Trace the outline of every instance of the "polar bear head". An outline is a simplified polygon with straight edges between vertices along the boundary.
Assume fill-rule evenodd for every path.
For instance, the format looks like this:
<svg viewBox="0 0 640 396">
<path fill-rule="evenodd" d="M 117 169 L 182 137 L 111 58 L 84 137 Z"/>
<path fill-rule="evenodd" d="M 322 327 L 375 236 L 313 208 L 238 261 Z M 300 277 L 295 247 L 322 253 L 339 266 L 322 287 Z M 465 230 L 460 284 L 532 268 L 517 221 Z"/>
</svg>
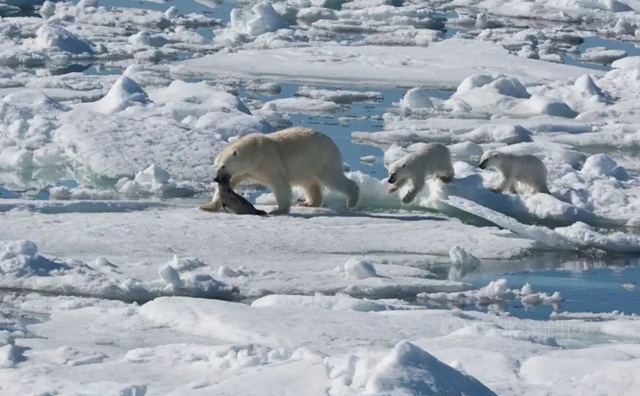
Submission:
<svg viewBox="0 0 640 396">
<path fill-rule="evenodd" d="M 216 157 L 214 163 L 214 182 L 218 182 L 231 177 L 256 169 L 256 162 L 260 160 L 261 156 L 257 155 L 259 150 L 256 150 L 258 142 L 249 135 L 236 140 L 225 147 Z"/>
<path fill-rule="evenodd" d="M 479 168 L 484 169 L 492 168 L 497 169 L 502 169 L 504 160 L 506 156 L 504 153 L 494 150 L 489 150 L 484 152 L 478 165 Z"/>
<path fill-rule="evenodd" d="M 406 159 L 401 159 L 389 165 L 388 172 L 388 183 L 394 184 L 400 180 L 406 179 L 411 176 L 409 171 L 407 168 L 407 164 Z"/>
</svg>

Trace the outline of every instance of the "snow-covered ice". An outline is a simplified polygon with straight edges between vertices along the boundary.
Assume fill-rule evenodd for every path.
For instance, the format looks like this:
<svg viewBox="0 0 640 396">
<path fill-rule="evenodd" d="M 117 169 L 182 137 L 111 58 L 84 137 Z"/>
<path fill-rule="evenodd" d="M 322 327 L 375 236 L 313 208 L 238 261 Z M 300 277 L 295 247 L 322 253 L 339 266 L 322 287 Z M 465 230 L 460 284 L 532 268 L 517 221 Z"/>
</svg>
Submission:
<svg viewBox="0 0 640 396">
<path fill-rule="evenodd" d="M 162 297 L 142 306 L 99 300 L 29 295 L 18 299 L 4 298 L 5 308 L 21 308 L 33 315 L 50 317 L 46 321 L 25 326 L 11 316 L 4 317 L 6 338 L 0 339 L 4 366 L 0 371 L 4 394 L 15 394 L 56 392 L 94 394 L 177 394 L 263 395 L 265 388 L 300 395 L 315 395 L 326 392 L 336 395 L 351 395 L 398 391 L 413 395 L 511 395 L 534 394 L 572 395 L 578 388 L 588 395 L 594 392 L 631 396 L 634 374 L 638 372 L 637 317 L 595 322 L 583 317 L 545 323 L 477 312 L 462 312 L 458 310 L 406 309 L 394 303 L 380 303 L 397 309 L 380 309 L 343 296 L 338 304 L 316 296 L 313 300 L 291 296 L 256 301 L 250 306 L 236 303 L 179 297 Z M 609 337 L 616 338 L 617 342 L 605 341 Z"/>
<path fill-rule="evenodd" d="M 500 45 L 484 41 L 453 38 L 422 47 L 356 46 L 329 45 L 257 50 L 243 50 L 231 53 L 219 53 L 181 62 L 171 69 L 176 75 L 216 77 L 220 76 L 253 77 L 266 78 L 306 84 L 337 83 L 348 85 L 387 87 L 420 85 L 435 89 L 452 89 L 468 76 L 480 71 L 486 73 L 503 73 L 527 83 L 540 83 L 580 76 L 584 73 L 584 69 L 572 66 L 537 61 L 511 55 Z M 285 68 L 281 59 L 287 59 Z"/>
<path fill-rule="evenodd" d="M 348 396 L 365 395 L 636 395 L 640 363 L 640 323 L 635 313 L 603 312 L 575 300 L 576 293 L 564 284 L 543 285 L 510 277 L 511 268 L 541 268 L 553 259 L 595 257 L 603 266 L 620 254 L 631 262 L 640 255 L 640 178 L 638 51 L 626 42 L 612 47 L 599 37 L 636 42 L 640 36 L 640 3 L 634 0 L 540 0 L 536 1 L 466 0 L 431 2 L 380 0 L 301 0 L 238 2 L 148 0 L 153 3 L 100 0 L 63 1 L 11 0 L 0 5 L 0 365 L 0 395 L 314 395 Z M 360 186 L 361 200 L 355 209 L 344 209 L 344 197 L 327 190 L 323 208 L 294 207 L 288 216 L 255 217 L 198 211 L 216 187 L 211 182 L 215 155 L 233 140 L 250 133 L 270 133 L 286 125 L 312 126 L 331 135 L 343 153 L 345 174 Z M 456 178 L 449 184 L 430 179 L 412 204 L 400 201 L 409 186 L 389 195 L 385 167 L 427 142 L 446 143 L 452 154 Z M 476 167 L 487 149 L 538 156 L 547 168 L 550 194 L 534 194 L 518 184 L 517 194 L 488 191 L 500 182 L 500 173 Z M 252 183 L 237 189 L 265 211 L 276 204 L 272 192 Z M 636 280 L 620 277 L 613 288 L 634 301 Z M 587 291 L 594 300 L 607 298 L 605 287 Z M 475 276 L 495 273 L 495 267 L 507 269 L 480 284 Z M 548 320 L 527 319 L 529 310 Z"/>
</svg>

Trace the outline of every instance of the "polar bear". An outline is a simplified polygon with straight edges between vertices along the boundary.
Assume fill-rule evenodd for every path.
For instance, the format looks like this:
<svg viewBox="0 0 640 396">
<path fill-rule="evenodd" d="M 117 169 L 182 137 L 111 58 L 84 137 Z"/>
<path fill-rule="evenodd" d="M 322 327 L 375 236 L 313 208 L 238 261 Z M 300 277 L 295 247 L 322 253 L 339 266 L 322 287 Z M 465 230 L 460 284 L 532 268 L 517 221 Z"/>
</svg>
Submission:
<svg viewBox="0 0 640 396">
<path fill-rule="evenodd" d="M 274 193 L 278 206 L 271 214 L 289 214 L 292 198 L 291 185 L 297 185 L 303 188 L 306 199 L 300 206 L 319 207 L 323 205 L 322 187 L 325 186 L 348 197 L 347 207 L 354 207 L 359 201 L 360 190 L 357 184 L 346 177 L 343 171 L 343 158 L 338 148 L 331 138 L 311 128 L 295 127 L 268 134 L 252 133 L 239 138 L 228 145 L 216 157 L 214 162 L 215 174 L 214 181 L 230 176 L 230 185 L 232 189 L 242 182 L 251 181 L 268 186 Z M 211 201 L 199 209 L 206 211 L 221 211 L 221 201 L 217 191 Z"/>
<path fill-rule="evenodd" d="M 493 192 L 503 192 L 508 191 L 516 195 L 515 183 L 518 182 L 529 185 L 538 193 L 550 194 L 547 184 L 547 169 L 543 162 L 537 157 L 533 155 L 519 155 L 501 152 L 496 150 L 489 150 L 482 155 L 478 168 L 484 169 L 493 168 L 501 172 L 503 176 L 503 181 L 496 189 L 490 188 L 488 189 Z"/>
<path fill-rule="evenodd" d="M 437 143 L 431 143 L 422 145 L 414 151 L 389 166 L 387 182 L 393 185 L 388 190 L 389 195 L 394 193 L 404 186 L 409 180 L 413 186 L 407 194 L 402 198 L 402 202 L 406 204 L 412 202 L 424 186 L 426 177 L 433 176 L 445 183 L 450 183 L 454 177 L 454 169 L 452 164 L 451 153 L 449 149 L 445 145 Z"/>
</svg>

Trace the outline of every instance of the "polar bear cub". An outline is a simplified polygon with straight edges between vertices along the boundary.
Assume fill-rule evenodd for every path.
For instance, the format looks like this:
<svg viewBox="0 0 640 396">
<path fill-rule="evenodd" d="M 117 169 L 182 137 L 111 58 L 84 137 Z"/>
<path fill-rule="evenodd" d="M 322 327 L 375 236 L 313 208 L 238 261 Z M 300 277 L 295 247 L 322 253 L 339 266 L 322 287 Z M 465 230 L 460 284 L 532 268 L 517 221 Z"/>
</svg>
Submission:
<svg viewBox="0 0 640 396">
<path fill-rule="evenodd" d="M 358 203 L 360 190 L 357 184 L 346 177 L 343 171 L 343 158 L 337 146 L 330 137 L 310 128 L 294 127 L 268 134 L 254 133 L 239 138 L 228 145 L 217 155 L 214 162 L 215 174 L 214 181 L 231 176 L 229 185 L 232 190 L 243 181 L 251 181 L 268 186 L 274 193 L 278 206 L 271 214 L 282 214 L 289 213 L 292 199 L 292 185 L 302 186 L 307 200 L 301 206 L 318 207 L 323 205 L 322 187 L 325 186 L 348 197 L 347 206 L 354 207 Z M 221 211 L 220 193 L 216 192 L 211 202 L 199 208 L 205 211 Z"/>
<path fill-rule="evenodd" d="M 393 184 L 388 190 L 389 195 L 394 193 L 404 186 L 407 182 L 411 182 L 412 187 L 406 195 L 402 198 L 402 202 L 406 204 L 412 202 L 425 185 L 426 177 L 433 176 L 445 183 L 450 183 L 454 177 L 454 169 L 452 163 L 451 153 L 448 147 L 442 144 L 436 143 L 421 144 L 421 146 L 401 159 L 391 164 L 388 170 L 388 183 Z"/>
<path fill-rule="evenodd" d="M 489 190 L 493 192 L 503 192 L 507 191 L 516 194 L 515 183 L 518 182 L 529 185 L 538 193 L 550 194 L 547 184 L 547 169 L 543 162 L 537 157 L 533 155 L 519 155 L 501 152 L 496 150 L 489 150 L 482 155 L 478 168 L 485 169 L 494 168 L 502 173 L 503 177 L 503 181 L 496 189 L 490 188 Z"/>
</svg>

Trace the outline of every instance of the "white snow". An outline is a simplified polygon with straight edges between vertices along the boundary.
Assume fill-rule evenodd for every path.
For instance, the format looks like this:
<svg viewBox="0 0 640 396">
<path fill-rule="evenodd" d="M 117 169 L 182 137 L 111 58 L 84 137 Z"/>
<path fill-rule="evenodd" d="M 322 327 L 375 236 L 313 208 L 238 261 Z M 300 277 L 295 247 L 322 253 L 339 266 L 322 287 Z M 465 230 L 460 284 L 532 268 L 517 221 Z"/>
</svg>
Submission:
<svg viewBox="0 0 640 396">
<path fill-rule="evenodd" d="M 452 38 L 423 47 L 353 46 L 332 45 L 258 50 L 243 50 L 231 53 L 219 53 L 185 61 L 172 68 L 172 73 L 179 75 L 192 75 L 214 77 L 226 76 L 251 77 L 310 84 L 335 83 L 364 86 L 391 87 L 402 85 L 419 85 L 431 88 L 444 89 L 454 88 L 465 78 L 479 70 L 491 74 L 502 73 L 508 76 L 517 78 L 524 83 L 539 83 L 580 76 L 585 73 L 582 68 L 527 59 L 511 55 L 499 45 L 487 41 Z M 285 68 L 281 59 L 287 59 Z M 377 67 L 369 67 L 373 63 Z"/>
<path fill-rule="evenodd" d="M 636 280 L 619 276 L 608 290 L 591 278 L 583 256 L 603 266 L 619 255 L 630 265 L 640 252 L 640 226 L 640 162 L 635 154 L 640 143 L 640 61 L 631 46 L 640 36 L 640 2 L 633 0 L 458 0 L 439 2 L 380 0 L 293 0 L 227 4 L 201 0 L 229 23 L 195 11 L 193 0 L 139 2 L 10 0 L 0 5 L 0 298 L 0 395 L 320 395 L 343 396 L 370 395 L 636 395 L 640 364 L 640 317 L 622 313 L 625 298 L 612 302 L 607 293 L 620 292 L 633 302 Z M 359 185 L 362 197 L 356 209 L 344 209 L 344 197 L 326 189 L 323 208 L 294 207 L 288 216 L 239 216 L 197 210 L 216 188 L 211 182 L 215 155 L 231 141 L 249 133 L 269 133 L 286 125 L 312 126 L 331 134 L 344 156 L 345 174 Z M 409 187 L 388 195 L 385 166 L 427 142 L 442 142 L 451 150 L 456 176 L 450 184 L 431 179 L 410 206 L 400 202 Z M 516 194 L 496 194 L 486 189 L 501 182 L 499 172 L 477 168 L 479 158 L 489 149 L 538 156 L 546 166 L 551 194 L 533 194 L 521 185 Z M 544 267 L 568 256 L 576 263 L 571 276 L 581 277 L 592 298 L 620 305 L 620 311 L 604 312 L 575 297 L 561 281 L 551 286 L 497 275 L 479 285 L 472 277 Z M 250 183 L 237 189 L 267 211 L 276 204 L 272 192 Z M 568 65 L 568 56 L 602 70 Z M 615 47 L 598 37 L 627 42 Z M 534 313 L 546 320 L 520 319 Z M 33 15 L 16 7 L 36 7 Z M 293 199 L 304 197 L 296 186 Z"/>
<path fill-rule="evenodd" d="M 556 395 L 569 395 L 577 389 L 623 395 L 632 395 L 633 373 L 637 373 L 640 354 L 633 338 L 636 330 L 629 331 L 618 342 L 610 343 L 604 339 L 613 332 L 616 321 L 595 322 L 578 318 L 564 324 L 555 321 L 550 324 L 477 312 L 462 312 L 458 310 L 380 309 L 359 304 L 350 306 L 346 296 L 338 306 L 318 296 L 310 300 L 287 296 L 258 300 L 250 306 L 236 303 L 179 297 L 163 297 L 142 306 L 91 299 L 29 295 L 21 299 L 4 299 L 5 309 L 20 307 L 36 315 L 51 315 L 49 320 L 24 327 L 10 317 L 3 318 L 9 329 L 2 348 L 5 365 L 0 371 L 3 389 L 10 393 L 45 392 L 100 394 L 172 394 L 261 395 L 266 388 L 299 395 L 311 395 L 327 391 L 337 395 L 400 392 L 413 395 L 519 395 L 540 392 Z M 629 329 L 636 329 L 637 318 L 622 318 Z M 578 342 L 577 346 L 565 349 L 563 342 Z"/>
</svg>

